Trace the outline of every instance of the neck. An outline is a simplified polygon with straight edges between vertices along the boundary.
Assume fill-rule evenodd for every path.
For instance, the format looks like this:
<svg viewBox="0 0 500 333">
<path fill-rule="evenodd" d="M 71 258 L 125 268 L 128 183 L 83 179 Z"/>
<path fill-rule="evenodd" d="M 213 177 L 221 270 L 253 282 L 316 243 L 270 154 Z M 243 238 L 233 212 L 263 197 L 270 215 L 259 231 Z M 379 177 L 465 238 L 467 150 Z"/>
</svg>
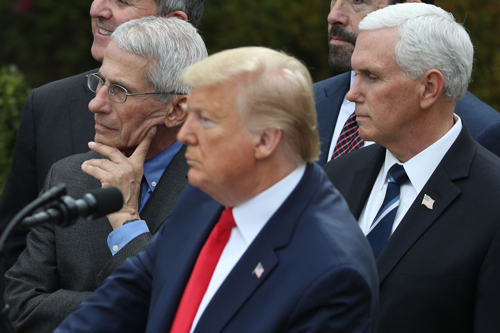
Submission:
<svg viewBox="0 0 500 333">
<path fill-rule="evenodd" d="M 233 207 L 247 201 L 255 196 L 271 187 L 283 179 L 296 169 L 299 166 L 293 161 L 274 158 L 270 158 L 267 160 L 262 160 L 258 161 L 253 171 L 243 179 L 234 187 L 234 191 L 229 190 L 222 193 L 221 197 L 215 199 L 224 205 Z"/>
<path fill-rule="evenodd" d="M 398 140 L 397 144 L 392 147 L 385 147 L 403 164 L 442 138 L 455 124 L 453 112 L 454 114 L 455 103 L 448 102 L 445 104 L 436 105 L 436 108 L 426 110 L 422 110 L 423 114 L 422 121 L 414 127 L 410 128 L 407 134 L 402 140 Z"/>
<path fill-rule="evenodd" d="M 152 141 L 145 159 L 147 160 L 157 155 L 165 150 L 171 146 L 176 140 L 177 133 L 181 127 L 169 128 L 165 126 L 158 126 L 157 132 Z M 125 156 L 129 157 L 134 152 L 137 147 L 133 147 L 124 151 Z"/>
</svg>

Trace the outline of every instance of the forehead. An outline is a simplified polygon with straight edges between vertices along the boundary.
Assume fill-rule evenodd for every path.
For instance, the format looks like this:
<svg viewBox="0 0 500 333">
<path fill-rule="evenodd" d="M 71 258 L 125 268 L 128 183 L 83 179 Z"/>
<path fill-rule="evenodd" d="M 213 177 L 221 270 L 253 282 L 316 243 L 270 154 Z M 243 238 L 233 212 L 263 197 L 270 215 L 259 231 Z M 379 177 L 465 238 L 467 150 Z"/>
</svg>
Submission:
<svg viewBox="0 0 500 333">
<path fill-rule="evenodd" d="M 230 109 L 236 109 L 236 101 L 239 93 L 237 85 L 231 82 L 226 83 L 193 87 L 188 97 L 187 102 L 188 106 L 191 111 L 201 111 L 208 112 L 214 115 L 221 115 L 224 113 L 228 113 Z"/>
<path fill-rule="evenodd" d="M 396 42 L 400 39 L 399 34 L 395 28 L 385 28 L 371 31 L 362 31 L 358 36 L 351 62 L 353 69 L 360 71 L 380 67 L 389 67 L 393 64 L 395 64 L 395 48 Z"/>
<path fill-rule="evenodd" d="M 113 40 L 108 45 L 106 49 L 102 65 L 99 71 L 106 79 L 115 80 L 123 80 L 129 83 L 138 84 L 144 82 L 143 75 L 149 66 L 149 61 L 146 59 L 134 53 L 120 49 Z"/>
</svg>

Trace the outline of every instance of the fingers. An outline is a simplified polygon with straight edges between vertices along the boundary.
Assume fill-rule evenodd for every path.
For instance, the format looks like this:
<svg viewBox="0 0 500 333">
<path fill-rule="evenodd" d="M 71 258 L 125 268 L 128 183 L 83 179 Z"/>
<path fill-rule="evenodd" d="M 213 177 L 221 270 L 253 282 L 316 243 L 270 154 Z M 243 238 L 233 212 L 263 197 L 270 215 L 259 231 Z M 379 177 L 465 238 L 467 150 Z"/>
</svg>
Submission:
<svg viewBox="0 0 500 333">
<path fill-rule="evenodd" d="M 88 145 L 90 149 L 108 158 L 112 161 L 117 163 L 122 160 L 126 158 L 118 149 L 99 143 L 93 142 L 89 142 Z"/>
</svg>

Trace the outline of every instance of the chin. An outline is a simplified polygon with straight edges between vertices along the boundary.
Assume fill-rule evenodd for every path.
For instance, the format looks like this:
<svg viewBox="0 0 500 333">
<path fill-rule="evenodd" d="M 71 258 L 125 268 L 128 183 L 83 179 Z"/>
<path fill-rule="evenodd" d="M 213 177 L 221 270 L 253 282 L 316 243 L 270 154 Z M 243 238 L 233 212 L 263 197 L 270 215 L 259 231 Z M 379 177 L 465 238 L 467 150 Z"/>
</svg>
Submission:
<svg viewBox="0 0 500 333">
<path fill-rule="evenodd" d="M 102 62 L 104 57 L 104 53 L 105 47 L 97 46 L 95 45 L 95 41 L 91 48 L 91 54 L 94 59 L 99 62 Z"/>
</svg>

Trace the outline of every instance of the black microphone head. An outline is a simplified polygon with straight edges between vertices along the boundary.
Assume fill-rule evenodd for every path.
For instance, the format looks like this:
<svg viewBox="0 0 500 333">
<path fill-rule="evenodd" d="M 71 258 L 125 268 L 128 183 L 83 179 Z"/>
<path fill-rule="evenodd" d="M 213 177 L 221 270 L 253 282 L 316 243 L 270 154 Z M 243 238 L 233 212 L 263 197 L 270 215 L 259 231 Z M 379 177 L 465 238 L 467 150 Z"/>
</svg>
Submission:
<svg viewBox="0 0 500 333">
<path fill-rule="evenodd" d="M 106 215 L 120 210 L 123 206 L 123 196 L 121 192 L 118 188 L 114 187 L 108 187 L 106 188 L 98 189 L 90 191 L 84 196 L 84 200 L 90 199 L 89 196 L 94 196 L 91 200 L 95 200 L 95 204 L 96 208 L 92 217 L 94 218 Z"/>
</svg>

